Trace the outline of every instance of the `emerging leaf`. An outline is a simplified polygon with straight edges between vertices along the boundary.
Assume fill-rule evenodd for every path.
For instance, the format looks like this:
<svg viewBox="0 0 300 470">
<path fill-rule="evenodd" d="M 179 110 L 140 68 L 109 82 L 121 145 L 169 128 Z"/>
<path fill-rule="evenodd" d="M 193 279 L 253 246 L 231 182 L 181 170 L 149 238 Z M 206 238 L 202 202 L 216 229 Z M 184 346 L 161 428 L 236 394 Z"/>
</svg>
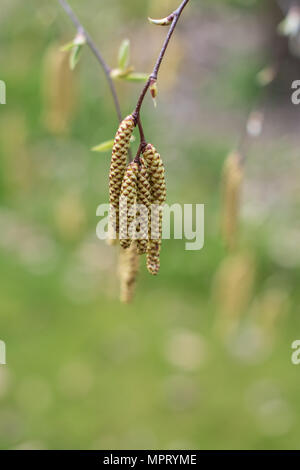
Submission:
<svg viewBox="0 0 300 470">
<path fill-rule="evenodd" d="M 105 152 L 110 150 L 113 148 L 114 140 L 114 139 L 106 141 L 98 145 L 93 147 L 91 150 L 95 152 Z M 133 134 L 130 138 L 130 143 L 135 142 L 136 139 L 134 135 Z"/>
<path fill-rule="evenodd" d="M 149 17 L 148 18 L 149 22 L 153 24 L 162 26 L 166 26 L 171 24 L 174 18 L 174 15 L 172 14 L 167 17 L 160 19 L 153 19 Z"/>
<path fill-rule="evenodd" d="M 123 77 L 122 78 L 128 81 L 135 82 L 145 82 L 148 80 L 149 76 L 148 74 L 142 73 L 130 73 Z"/>
<path fill-rule="evenodd" d="M 65 52 L 69 51 L 75 47 L 74 40 L 72 40 L 72 41 L 68 43 L 61 47 L 61 51 L 64 52 Z"/>
<path fill-rule="evenodd" d="M 79 61 L 82 48 L 82 45 L 75 45 L 71 51 L 70 58 L 70 66 L 71 70 L 74 70 Z"/>
<path fill-rule="evenodd" d="M 91 150 L 97 152 L 105 152 L 111 150 L 113 148 L 114 140 L 114 139 L 106 141 L 98 145 L 93 147 Z"/>
<path fill-rule="evenodd" d="M 157 103 L 156 99 L 158 94 L 157 81 L 156 79 L 151 78 L 150 83 L 150 88 L 149 86 L 150 91 L 153 101 L 154 107 L 157 107 Z"/>
<path fill-rule="evenodd" d="M 115 68 L 117 69 L 112 69 L 110 73 L 111 78 L 116 79 L 122 79 L 126 77 L 128 75 L 133 72 L 134 68 L 133 67 L 129 67 L 125 69 Z"/>
<path fill-rule="evenodd" d="M 126 39 L 122 41 L 119 51 L 118 60 L 118 65 L 121 70 L 122 70 L 126 69 L 129 65 L 130 57 L 130 41 L 127 39 Z"/>
<path fill-rule="evenodd" d="M 61 47 L 61 51 L 62 51 L 66 52 L 71 50 L 77 46 L 84 46 L 82 45 L 86 44 L 86 39 L 83 33 L 78 33 L 73 40 Z"/>
</svg>

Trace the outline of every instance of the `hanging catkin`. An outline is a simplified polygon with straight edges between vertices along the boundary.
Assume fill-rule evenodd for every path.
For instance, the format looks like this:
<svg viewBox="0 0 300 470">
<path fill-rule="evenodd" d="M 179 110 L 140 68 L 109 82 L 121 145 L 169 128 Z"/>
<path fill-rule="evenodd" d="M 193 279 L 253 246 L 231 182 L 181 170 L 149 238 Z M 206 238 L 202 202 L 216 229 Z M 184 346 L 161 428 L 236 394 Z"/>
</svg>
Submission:
<svg viewBox="0 0 300 470">
<path fill-rule="evenodd" d="M 151 186 L 152 198 L 152 204 L 163 205 L 166 200 L 166 193 L 165 172 L 163 163 L 160 155 L 152 144 L 148 144 L 143 154 L 145 160 L 148 168 Z"/>
<path fill-rule="evenodd" d="M 158 208 L 165 203 L 166 197 L 166 189 L 164 165 L 160 156 L 152 144 L 148 144 L 143 154 L 145 160 L 148 168 L 151 188 L 151 200 L 152 206 L 151 217 L 151 221 L 149 229 L 150 235 L 147 250 L 147 268 L 151 275 L 157 275 L 160 268 L 160 255 L 162 231 L 162 210 Z"/>
<path fill-rule="evenodd" d="M 44 67 L 42 81 L 42 86 L 44 110 L 44 124 L 49 132 L 55 134 L 63 134 L 68 132 L 76 104 L 76 83 L 74 73 L 70 70 L 68 54 L 59 50 L 58 44 L 54 44 L 48 49 L 45 56 Z"/>
<path fill-rule="evenodd" d="M 150 183 L 148 170 L 144 159 L 140 157 L 140 163 L 138 177 L 138 181 L 137 204 L 141 206 L 139 209 L 139 213 L 140 223 L 138 227 L 137 251 L 141 255 L 147 252 L 148 241 L 149 223 L 149 218 L 151 206 L 151 187 Z"/>
<path fill-rule="evenodd" d="M 120 245 L 124 250 L 130 246 L 133 235 L 131 232 L 131 225 L 135 218 L 134 207 L 136 203 L 137 193 L 137 182 L 138 172 L 139 168 L 137 162 L 131 162 L 128 166 L 123 180 L 121 188 L 120 201 Z"/>
<path fill-rule="evenodd" d="M 127 158 L 130 141 L 135 125 L 134 118 L 130 115 L 121 122 L 121 123 L 116 134 L 113 147 L 110 169 L 109 180 L 109 184 L 110 204 L 114 210 L 114 214 L 110 213 L 110 225 L 113 229 L 113 232 L 119 233 L 119 200 L 123 178 L 126 170 Z M 111 233 L 112 229 L 109 229 L 109 233 Z M 112 216 L 115 215 L 115 218 Z"/>
<path fill-rule="evenodd" d="M 123 303 L 130 303 L 132 300 L 135 292 L 136 280 L 139 268 L 139 256 L 137 252 L 136 246 L 136 242 L 133 241 L 130 247 L 126 249 L 121 248 L 120 255 L 119 273 L 120 279 L 120 298 Z"/>
<path fill-rule="evenodd" d="M 223 185 L 222 232 L 225 243 L 229 249 L 234 249 L 236 245 L 238 222 L 239 207 L 240 203 L 241 187 L 243 179 L 243 170 L 241 164 L 241 158 L 240 154 L 236 152 L 232 152 L 226 159 L 223 172 Z"/>
<path fill-rule="evenodd" d="M 255 260 L 251 253 L 243 252 L 239 252 L 228 256 L 223 260 L 215 275 L 213 285 L 213 299 L 216 304 L 218 313 L 216 320 L 216 332 L 223 337 L 230 335 L 238 328 L 242 320 L 242 315 L 246 312 L 253 295 L 253 290 L 255 279 Z"/>
<path fill-rule="evenodd" d="M 159 274 L 160 266 L 160 256 L 161 244 L 161 240 L 155 240 L 151 239 L 148 243 L 147 254 L 147 268 L 150 274 L 155 275 Z"/>
</svg>

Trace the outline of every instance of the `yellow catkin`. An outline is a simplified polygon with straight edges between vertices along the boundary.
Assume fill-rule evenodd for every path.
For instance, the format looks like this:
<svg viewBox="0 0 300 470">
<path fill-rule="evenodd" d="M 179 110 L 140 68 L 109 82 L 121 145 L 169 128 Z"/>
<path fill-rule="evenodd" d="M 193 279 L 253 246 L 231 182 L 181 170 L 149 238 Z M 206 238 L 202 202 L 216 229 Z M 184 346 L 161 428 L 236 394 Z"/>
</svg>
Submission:
<svg viewBox="0 0 300 470">
<path fill-rule="evenodd" d="M 132 234 L 128 232 L 130 232 L 130 227 L 132 223 L 135 218 L 135 214 L 130 212 L 133 210 L 136 203 L 137 193 L 137 182 L 138 172 L 139 168 L 137 162 L 131 162 L 128 166 L 123 180 L 121 188 L 120 201 L 120 244 L 123 249 L 129 248 L 132 240 Z"/>
<path fill-rule="evenodd" d="M 59 199 L 55 207 L 54 218 L 56 227 L 61 238 L 68 241 L 74 241 L 79 239 L 85 231 L 86 227 L 86 211 L 80 194 L 77 190 L 69 189 Z"/>
<path fill-rule="evenodd" d="M 148 168 L 151 186 L 152 200 L 152 204 L 163 205 L 166 200 L 166 193 L 165 172 L 163 163 L 160 155 L 152 144 L 148 144 L 143 154 L 146 164 Z"/>
<path fill-rule="evenodd" d="M 150 183 L 148 170 L 145 161 L 141 157 L 140 162 L 138 177 L 137 194 L 137 204 L 142 205 L 142 213 L 140 210 L 139 214 L 141 223 L 139 225 L 139 237 L 137 240 L 137 252 L 141 255 L 147 252 L 149 227 L 149 219 L 151 203 L 151 187 Z"/>
<path fill-rule="evenodd" d="M 148 144 L 144 151 L 143 155 L 148 169 L 151 188 L 151 204 L 155 206 L 161 206 L 165 203 L 166 197 L 166 193 L 165 172 L 163 163 L 161 157 L 152 144 Z M 162 211 L 155 210 L 151 212 L 151 221 L 149 229 L 151 235 L 149 238 L 147 250 L 147 268 L 151 275 L 157 275 L 160 268 L 160 255 L 162 231 Z"/>
<path fill-rule="evenodd" d="M 115 137 L 112 153 L 109 178 L 109 185 L 110 203 L 115 212 L 115 220 L 110 214 L 110 225 L 115 233 L 119 233 L 119 201 L 122 183 L 126 169 L 128 151 L 129 149 L 130 141 L 135 125 L 134 118 L 130 115 L 121 122 Z M 110 228 L 109 233 L 112 232 Z"/>
<path fill-rule="evenodd" d="M 9 111 L 2 115 L 0 123 L 0 138 L 3 158 L 1 164 L 5 178 L 6 191 L 10 194 L 23 196 L 34 188 L 34 181 L 37 169 L 28 146 L 28 125 L 23 110 L 16 110 L 14 111 Z"/>
<path fill-rule="evenodd" d="M 226 337 L 236 330 L 243 314 L 248 309 L 250 300 L 252 295 L 255 275 L 255 263 L 253 257 L 248 253 L 238 253 L 226 257 L 221 264 L 215 276 L 213 287 L 213 295 L 218 311 L 216 322 L 216 328 L 219 335 Z"/>
<path fill-rule="evenodd" d="M 232 250 L 236 247 L 238 225 L 239 205 L 240 207 L 241 188 L 243 180 L 243 170 L 241 166 L 241 156 L 236 152 L 232 152 L 227 158 L 224 166 L 223 175 L 222 214 L 222 236 L 227 247 Z"/>
<path fill-rule="evenodd" d="M 76 102 L 76 90 L 74 74 L 70 69 L 69 62 L 69 56 L 67 52 L 62 52 L 58 45 L 53 45 L 46 51 L 42 82 L 44 109 L 44 123 L 48 131 L 54 134 L 62 134 L 67 132 L 74 110 Z"/>
<path fill-rule="evenodd" d="M 126 303 L 130 303 L 133 299 L 135 291 L 136 284 L 136 280 L 139 269 L 139 256 L 137 252 L 136 246 L 136 242 L 134 240 L 130 247 L 126 249 L 121 248 L 120 255 L 119 273 L 120 279 L 120 296 L 121 302 Z"/>
<path fill-rule="evenodd" d="M 160 256 L 161 244 L 161 240 L 156 240 L 150 239 L 148 244 L 147 251 L 147 268 L 150 274 L 155 275 L 159 274 L 160 266 Z"/>
</svg>

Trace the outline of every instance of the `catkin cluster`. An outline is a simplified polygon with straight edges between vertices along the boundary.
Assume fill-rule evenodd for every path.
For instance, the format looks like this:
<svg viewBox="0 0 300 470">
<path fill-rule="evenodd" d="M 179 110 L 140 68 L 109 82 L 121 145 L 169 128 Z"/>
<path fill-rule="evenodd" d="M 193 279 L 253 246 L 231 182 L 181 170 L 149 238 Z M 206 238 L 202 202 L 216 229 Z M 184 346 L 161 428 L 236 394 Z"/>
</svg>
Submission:
<svg viewBox="0 0 300 470">
<path fill-rule="evenodd" d="M 110 219 L 110 233 L 113 225 L 115 231 L 119 236 L 120 246 L 124 253 L 130 252 L 132 256 L 133 252 L 139 255 L 147 254 L 147 270 L 154 275 L 158 274 L 160 267 L 160 256 L 162 232 L 162 206 L 165 202 L 166 196 L 165 169 L 161 157 L 152 144 L 146 145 L 140 156 L 126 166 L 127 156 L 130 140 L 135 124 L 132 116 L 128 116 L 121 124 L 117 132 L 113 149 L 110 173 L 110 203 L 116 217 Z M 124 293 L 126 282 L 122 288 L 122 298 L 127 297 Z"/>
</svg>

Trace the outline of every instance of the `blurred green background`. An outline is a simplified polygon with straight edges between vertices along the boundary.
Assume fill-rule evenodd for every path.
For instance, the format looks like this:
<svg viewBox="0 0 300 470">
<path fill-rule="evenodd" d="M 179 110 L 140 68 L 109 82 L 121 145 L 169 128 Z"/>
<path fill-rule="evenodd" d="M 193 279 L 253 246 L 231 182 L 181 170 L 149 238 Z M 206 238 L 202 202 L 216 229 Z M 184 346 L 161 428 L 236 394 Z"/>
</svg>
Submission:
<svg viewBox="0 0 300 470">
<path fill-rule="evenodd" d="M 299 301 L 300 260 L 299 191 L 299 109 L 290 102 L 290 81 L 300 79 L 299 59 L 287 50 L 285 40 L 280 71 L 264 102 L 265 123 L 262 135 L 248 145 L 242 208 L 239 249 L 230 255 L 224 248 L 220 235 L 222 167 L 227 154 L 235 147 L 259 93 L 254 76 L 272 60 L 277 46 L 276 26 L 282 18 L 275 1 L 191 1 L 183 15 L 161 70 L 157 110 L 147 97 L 142 114 L 147 138 L 159 149 L 167 169 L 168 203 L 205 203 L 205 245 L 202 251 L 184 251 L 184 241 L 172 240 L 163 242 L 161 274 L 153 279 L 142 264 L 136 297 L 132 305 L 120 305 L 116 272 L 117 253 L 95 237 L 97 205 L 108 202 L 109 153 L 92 153 L 91 147 L 114 136 L 117 121 L 103 73 L 88 49 L 73 74 L 62 64 L 65 58 L 59 47 L 74 38 L 74 28 L 56 1 L 36 0 L 1 0 L 0 27 L 1 80 L 7 83 L 7 105 L 0 105 L 0 338 L 7 346 L 7 365 L 0 365 L 0 448 L 5 449 L 278 449 L 299 448 L 300 366 L 291 365 L 291 342 L 300 337 Z M 139 72 L 150 72 L 167 30 L 149 25 L 146 16 L 163 17 L 178 6 L 179 0 L 74 0 L 70 2 L 111 66 L 116 66 L 119 45 L 125 37 L 132 41 L 132 62 Z M 117 82 L 124 116 L 132 111 L 142 84 Z"/>
</svg>

